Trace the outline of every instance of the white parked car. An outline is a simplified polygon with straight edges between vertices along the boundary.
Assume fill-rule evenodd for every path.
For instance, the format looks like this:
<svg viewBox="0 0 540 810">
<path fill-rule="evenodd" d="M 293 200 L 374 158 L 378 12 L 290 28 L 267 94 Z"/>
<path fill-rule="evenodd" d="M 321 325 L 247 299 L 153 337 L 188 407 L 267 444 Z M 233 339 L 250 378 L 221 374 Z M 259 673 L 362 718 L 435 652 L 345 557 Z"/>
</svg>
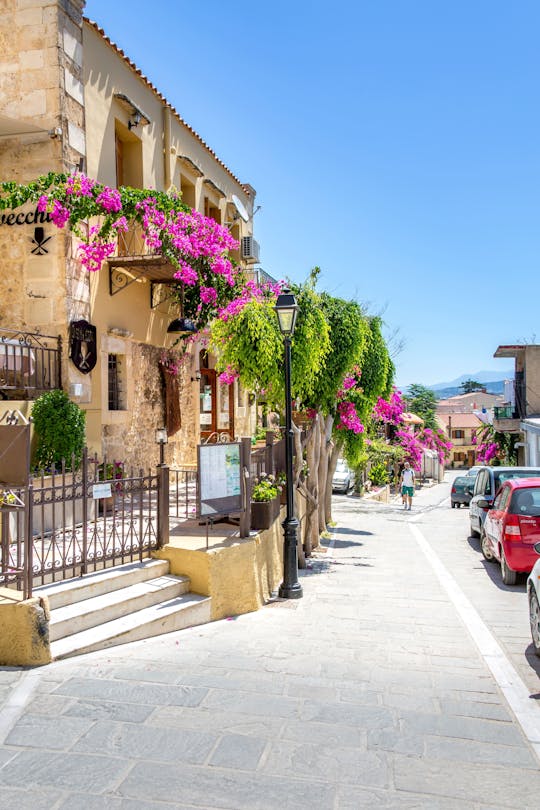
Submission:
<svg viewBox="0 0 540 810">
<path fill-rule="evenodd" d="M 344 459 L 338 459 L 337 465 L 332 480 L 332 492 L 341 492 L 346 494 L 353 488 L 355 479 L 355 474 L 349 467 Z"/>
<path fill-rule="evenodd" d="M 540 656 L 540 556 L 539 556 L 527 580 L 527 589 L 529 605 L 529 612 L 532 640 L 536 655 Z M 540 542 L 534 545 L 535 551 L 540 555 Z"/>
</svg>

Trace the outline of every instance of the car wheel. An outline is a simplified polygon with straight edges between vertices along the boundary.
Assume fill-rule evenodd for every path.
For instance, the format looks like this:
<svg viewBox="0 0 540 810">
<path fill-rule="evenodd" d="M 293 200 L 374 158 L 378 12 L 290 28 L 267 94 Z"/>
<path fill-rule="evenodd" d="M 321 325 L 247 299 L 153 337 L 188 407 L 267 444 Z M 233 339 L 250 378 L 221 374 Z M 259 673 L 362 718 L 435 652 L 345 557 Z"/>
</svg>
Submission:
<svg viewBox="0 0 540 810">
<path fill-rule="evenodd" d="M 453 510 L 456 506 L 456 503 L 455 502 L 451 502 L 451 507 Z"/>
<path fill-rule="evenodd" d="M 540 606 L 537 595 L 534 591 L 530 591 L 529 606 L 530 623 L 532 639 L 536 655 L 540 657 Z"/>
<path fill-rule="evenodd" d="M 516 572 L 509 568 L 504 553 L 504 549 L 501 549 L 501 571 L 503 583 L 506 585 L 511 586 L 515 585 L 517 580 L 517 572 Z"/>
<path fill-rule="evenodd" d="M 487 536 L 483 529 L 480 536 L 481 550 L 483 555 L 486 561 L 493 562 L 494 558 L 489 544 Z"/>
<path fill-rule="evenodd" d="M 480 537 L 480 535 L 481 533 L 477 530 L 473 528 L 472 523 L 470 525 L 470 536 L 475 537 Z"/>
</svg>

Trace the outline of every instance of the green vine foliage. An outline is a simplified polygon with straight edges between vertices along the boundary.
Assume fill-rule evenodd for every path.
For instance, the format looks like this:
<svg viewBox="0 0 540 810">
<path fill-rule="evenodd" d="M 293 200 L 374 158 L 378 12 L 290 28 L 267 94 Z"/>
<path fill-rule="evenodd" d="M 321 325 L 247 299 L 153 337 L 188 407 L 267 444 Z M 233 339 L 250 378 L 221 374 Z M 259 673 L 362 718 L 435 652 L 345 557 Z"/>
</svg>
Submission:
<svg viewBox="0 0 540 810">
<path fill-rule="evenodd" d="M 344 377 L 354 365 L 359 364 L 364 350 L 369 328 L 367 321 L 358 303 L 330 296 L 323 292 L 320 296 L 320 307 L 328 322 L 330 333 L 330 347 L 325 359 L 325 366 L 317 378 L 312 398 L 308 404 L 326 414 L 335 413 L 337 393 L 343 382 Z"/>
<path fill-rule="evenodd" d="M 368 409 L 370 413 L 379 396 L 383 396 L 391 382 L 392 367 L 388 351 L 382 332 L 382 320 L 378 317 L 371 317 L 369 321 L 369 332 L 361 362 L 362 374 L 361 381 L 363 390 L 364 410 Z"/>
<path fill-rule="evenodd" d="M 229 366 L 238 371 L 240 381 L 244 387 L 257 393 L 264 393 L 269 404 L 281 410 L 284 403 L 284 378 L 283 367 L 284 347 L 274 307 L 275 301 L 268 299 L 264 301 L 252 301 L 243 308 L 241 312 L 227 321 L 215 320 L 211 326 L 211 347 L 217 356 L 216 369 L 223 371 Z M 312 398 L 318 379 L 324 372 L 324 362 L 330 348 L 329 326 L 319 304 L 318 297 L 310 285 L 294 287 L 290 286 L 296 296 L 299 309 L 291 350 L 291 378 L 292 396 L 304 404 Z"/>
<path fill-rule="evenodd" d="M 356 467 L 361 464 L 365 456 L 365 437 L 373 432 L 371 426 L 373 408 L 379 396 L 383 396 L 386 391 L 391 388 L 393 369 L 386 343 L 382 335 L 382 320 L 377 317 L 365 318 L 366 326 L 365 339 L 363 345 L 363 349 L 359 363 L 362 371 L 360 389 L 353 389 L 347 392 L 347 399 L 354 404 L 358 415 L 366 428 L 366 432 L 356 434 L 351 431 L 334 430 L 334 439 L 342 445 L 344 454 L 351 466 Z"/>
<path fill-rule="evenodd" d="M 291 290 L 295 293 L 299 309 L 292 347 L 292 388 L 293 398 L 299 399 L 304 407 L 313 402 L 315 394 L 328 371 L 327 359 L 331 349 L 330 328 L 326 317 L 320 305 L 320 297 L 315 291 L 312 276 L 307 283 L 301 286 L 291 285 Z"/>
<path fill-rule="evenodd" d="M 211 325 L 210 347 L 217 356 L 216 369 L 223 371 L 229 366 L 238 371 L 242 385 L 247 389 L 258 393 L 265 392 L 269 402 L 279 402 L 283 395 L 283 375 L 281 369 L 283 354 L 283 343 L 273 306 L 269 302 L 252 301 L 238 314 L 226 321 L 217 319 Z"/>
<path fill-rule="evenodd" d="M 60 470 L 62 459 L 66 460 L 66 469 L 71 467 L 72 455 L 75 459 L 75 467 L 79 466 L 82 456 L 85 440 L 85 427 L 86 413 L 76 403 L 72 402 L 63 390 L 53 390 L 40 395 L 34 402 L 32 410 L 32 418 L 37 442 L 34 457 L 34 463 L 38 468 L 48 470 L 54 467 Z"/>
</svg>

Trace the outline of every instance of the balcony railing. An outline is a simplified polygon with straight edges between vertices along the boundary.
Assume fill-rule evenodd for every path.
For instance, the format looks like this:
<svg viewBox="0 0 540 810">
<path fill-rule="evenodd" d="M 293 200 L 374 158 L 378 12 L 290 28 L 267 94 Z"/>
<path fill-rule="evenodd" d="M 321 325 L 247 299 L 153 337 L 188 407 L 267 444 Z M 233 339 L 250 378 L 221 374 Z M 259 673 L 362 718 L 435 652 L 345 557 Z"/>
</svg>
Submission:
<svg viewBox="0 0 540 810">
<path fill-rule="evenodd" d="M 33 400 L 46 391 L 62 388 L 61 371 L 62 340 L 60 336 L 51 336 L 6 329 L 0 329 L 0 400 Z"/>
<path fill-rule="evenodd" d="M 510 405 L 498 406 L 494 406 L 494 417 L 496 420 L 507 419 L 511 419 L 518 418 L 518 416 L 513 405 L 509 404 Z"/>
</svg>

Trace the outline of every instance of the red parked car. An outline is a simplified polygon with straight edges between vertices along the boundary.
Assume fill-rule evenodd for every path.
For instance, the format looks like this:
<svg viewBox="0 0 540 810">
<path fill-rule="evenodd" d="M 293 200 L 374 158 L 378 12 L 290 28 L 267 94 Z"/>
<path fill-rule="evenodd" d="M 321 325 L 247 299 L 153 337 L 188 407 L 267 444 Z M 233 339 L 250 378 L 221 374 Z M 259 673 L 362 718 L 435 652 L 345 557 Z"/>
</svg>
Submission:
<svg viewBox="0 0 540 810">
<path fill-rule="evenodd" d="M 534 548 L 534 544 L 540 542 L 540 478 L 517 478 L 505 481 L 499 490 L 492 505 L 487 513 L 481 532 L 481 548 L 485 559 L 491 561 L 495 559 L 500 562 L 503 582 L 507 585 L 515 585 L 519 572 L 530 572 L 538 559 L 538 554 Z M 479 506 L 484 507 L 483 503 L 479 501 Z M 489 506 L 486 500 L 485 507 Z"/>
</svg>

